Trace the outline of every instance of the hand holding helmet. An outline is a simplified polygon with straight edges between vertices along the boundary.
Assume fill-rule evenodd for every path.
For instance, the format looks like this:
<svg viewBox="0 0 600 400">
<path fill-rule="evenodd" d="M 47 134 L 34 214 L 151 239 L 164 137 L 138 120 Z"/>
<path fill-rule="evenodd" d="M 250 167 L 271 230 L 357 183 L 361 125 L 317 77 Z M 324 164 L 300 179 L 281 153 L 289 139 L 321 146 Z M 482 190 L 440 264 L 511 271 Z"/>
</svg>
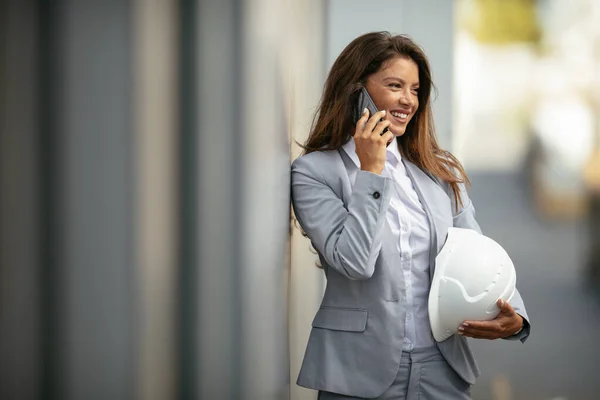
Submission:
<svg viewBox="0 0 600 400">
<path fill-rule="evenodd" d="M 491 340 L 501 338 L 509 337 L 519 332 L 523 326 L 523 319 L 512 307 L 508 302 L 498 299 L 497 304 L 501 311 L 496 318 L 490 321 L 465 321 L 458 329 L 458 333 L 465 336 L 480 339 L 487 339 Z"/>
<path fill-rule="evenodd" d="M 475 338 L 495 339 L 511 336 L 518 332 L 523 325 L 523 318 L 517 314 L 509 303 L 516 290 L 516 272 L 512 261 L 507 253 L 498 243 L 474 230 L 450 227 L 444 246 L 436 258 L 436 267 L 429 296 L 429 315 L 434 338 L 440 343 L 456 333 Z"/>
</svg>

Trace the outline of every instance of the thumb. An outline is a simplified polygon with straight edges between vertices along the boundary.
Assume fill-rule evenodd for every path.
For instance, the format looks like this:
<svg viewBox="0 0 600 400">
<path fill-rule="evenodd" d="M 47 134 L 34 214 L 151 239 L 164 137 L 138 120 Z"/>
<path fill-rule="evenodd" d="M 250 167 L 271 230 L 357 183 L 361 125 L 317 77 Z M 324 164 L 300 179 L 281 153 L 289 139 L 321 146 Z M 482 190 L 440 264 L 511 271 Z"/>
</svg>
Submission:
<svg viewBox="0 0 600 400">
<path fill-rule="evenodd" d="M 509 314 L 514 313 L 514 309 L 512 307 L 508 302 L 501 299 L 498 299 L 497 304 L 499 307 L 502 313 Z"/>
</svg>

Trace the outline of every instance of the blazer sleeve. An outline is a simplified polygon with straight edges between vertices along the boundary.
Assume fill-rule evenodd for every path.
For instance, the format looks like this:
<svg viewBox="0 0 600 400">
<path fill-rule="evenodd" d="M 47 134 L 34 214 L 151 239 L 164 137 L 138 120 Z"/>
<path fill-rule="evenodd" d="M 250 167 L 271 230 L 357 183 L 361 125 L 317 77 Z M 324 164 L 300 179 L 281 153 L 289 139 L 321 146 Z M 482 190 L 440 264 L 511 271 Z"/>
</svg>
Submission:
<svg viewBox="0 0 600 400">
<path fill-rule="evenodd" d="M 455 227 L 473 229 L 481 233 L 481 230 L 475 218 L 476 214 L 474 206 L 468 194 L 464 184 L 460 184 L 460 192 L 463 205 L 459 207 L 453 218 L 453 226 Z M 522 316 L 524 323 L 522 331 L 515 335 L 505 338 L 507 340 L 519 340 L 524 343 L 529 336 L 531 327 L 524 303 L 518 290 L 516 290 L 510 303 L 517 313 Z M 449 193 L 449 194 L 453 200 L 452 193 Z M 455 207 L 454 200 L 452 206 Z"/>
<path fill-rule="evenodd" d="M 392 185 L 389 179 L 379 175 L 364 171 L 358 171 L 347 209 L 343 202 L 321 175 L 318 167 L 309 157 L 304 156 L 297 159 L 292 165 L 291 183 L 292 187 L 291 197 L 296 218 L 316 249 L 328 265 L 347 278 L 355 280 L 366 280 L 374 274 L 376 260 L 381 247 L 381 233 L 391 196 Z"/>
</svg>

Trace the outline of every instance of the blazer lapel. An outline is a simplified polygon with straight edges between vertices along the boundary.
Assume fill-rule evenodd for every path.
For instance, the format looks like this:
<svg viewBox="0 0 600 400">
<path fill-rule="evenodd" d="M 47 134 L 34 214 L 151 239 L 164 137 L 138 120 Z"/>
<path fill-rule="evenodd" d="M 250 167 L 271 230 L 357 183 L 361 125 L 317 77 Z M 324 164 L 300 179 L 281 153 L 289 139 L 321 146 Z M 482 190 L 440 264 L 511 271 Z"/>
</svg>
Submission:
<svg viewBox="0 0 600 400">
<path fill-rule="evenodd" d="M 347 203 L 352 191 L 356 177 L 359 168 L 346 151 L 343 147 L 338 150 L 343 168 L 346 172 L 348 179 L 343 181 L 342 193 L 343 201 L 347 208 L 348 203 Z"/>
</svg>

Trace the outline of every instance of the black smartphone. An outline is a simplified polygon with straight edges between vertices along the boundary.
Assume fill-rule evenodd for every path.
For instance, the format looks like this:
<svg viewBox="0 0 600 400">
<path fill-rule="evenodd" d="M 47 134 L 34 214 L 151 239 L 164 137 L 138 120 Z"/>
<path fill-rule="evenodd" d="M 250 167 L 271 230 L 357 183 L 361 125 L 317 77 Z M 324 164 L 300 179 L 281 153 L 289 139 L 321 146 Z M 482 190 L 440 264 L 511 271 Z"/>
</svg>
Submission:
<svg viewBox="0 0 600 400">
<path fill-rule="evenodd" d="M 369 118 L 375 114 L 378 110 L 373 101 L 371 97 L 365 87 L 362 87 L 358 94 L 357 103 L 355 110 L 355 114 L 354 123 L 356 123 L 361 117 L 364 109 L 367 108 L 369 111 Z M 386 127 L 381 134 L 382 135 L 388 131 L 388 128 Z M 383 122 L 383 119 L 379 120 Z"/>
</svg>

